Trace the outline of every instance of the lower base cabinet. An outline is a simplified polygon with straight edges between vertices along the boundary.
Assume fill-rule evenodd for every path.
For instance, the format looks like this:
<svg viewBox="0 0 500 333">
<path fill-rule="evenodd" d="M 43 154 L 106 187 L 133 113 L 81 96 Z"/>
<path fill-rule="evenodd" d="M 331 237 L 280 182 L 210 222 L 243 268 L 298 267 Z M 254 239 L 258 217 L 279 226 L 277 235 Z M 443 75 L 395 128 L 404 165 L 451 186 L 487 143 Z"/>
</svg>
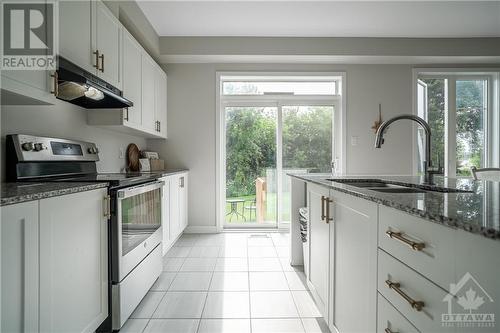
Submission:
<svg viewBox="0 0 500 333">
<path fill-rule="evenodd" d="M 369 201 L 332 191 L 331 196 L 334 208 L 333 223 L 335 230 L 335 236 L 331 240 L 331 244 L 333 261 L 331 274 L 334 278 L 330 279 L 331 289 L 331 314 L 334 325 L 340 332 L 373 332 L 376 326 L 377 252 L 377 205 Z"/>
<path fill-rule="evenodd" d="M 1 289 L 0 332 L 38 332 L 39 276 L 39 240 L 38 236 L 39 230 L 38 201 L 32 201 L 23 203 L 1 207 L 0 237 L 1 243 L 0 253 L 1 257 Z"/>
<path fill-rule="evenodd" d="M 176 174 L 164 177 L 160 179 L 165 182 L 162 192 L 162 218 L 163 240 L 163 255 L 167 254 L 166 253 L 188 225 L 188 175 L 187 171 L 182 173 Z"/>
<path fill-rule="evenodd" d="M 108 238 L 107 234 L 108 220 L 104 213 L 107 189 L 94 190 L 2 207 L 1 212 L 2 219 L 1 228 L 2 289 L 1 332 L 94 332 L 108 315 Z"/>
<path fill-rule="evenodd" d="M 450 227 L 386 206 L 307 181 L 307 204 L 309 211 L 308 238 L 309 266 L 306 272 L 307 281 L 316 304 L 332 332 L 347 333 L 364 333 L 369 332 L 388 333 L 447 332 L 460 333 L 499 332 L 500 302 L 500 244 L 498 239 L 489 239 L 483 235 Z M 295 194 L 292 190 L 292 201 Z M 303 192 L 298 195 L 303 198 Z"/>
</svg>

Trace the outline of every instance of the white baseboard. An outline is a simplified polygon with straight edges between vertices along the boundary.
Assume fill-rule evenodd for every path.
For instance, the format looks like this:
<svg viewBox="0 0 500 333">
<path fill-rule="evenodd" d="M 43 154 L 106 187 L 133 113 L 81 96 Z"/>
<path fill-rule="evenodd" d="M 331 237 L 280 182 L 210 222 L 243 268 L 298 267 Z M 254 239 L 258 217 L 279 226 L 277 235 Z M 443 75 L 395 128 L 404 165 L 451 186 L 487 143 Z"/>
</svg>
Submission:
<svg viewBox="0 0 500 333">
<path fill-rule="evenodd" d="M 184 233 L 218 233 L 217 227 L 215 226 L 187 226 L 185 230 L 184 229 Z"/>
</svg>

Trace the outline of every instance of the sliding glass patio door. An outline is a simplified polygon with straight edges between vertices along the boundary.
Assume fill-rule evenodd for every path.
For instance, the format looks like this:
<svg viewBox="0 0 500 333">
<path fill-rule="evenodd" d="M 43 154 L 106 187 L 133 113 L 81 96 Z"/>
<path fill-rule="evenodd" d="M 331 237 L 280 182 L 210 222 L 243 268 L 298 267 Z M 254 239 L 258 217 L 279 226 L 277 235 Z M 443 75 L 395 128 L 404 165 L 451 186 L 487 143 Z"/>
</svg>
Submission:
<svg viewBox="0 0 500 333">
<path fill-rule="evenodd" d="M 290 179 L 287 173 L 331 172 L 331 165 L 334 154 L 334 125 L 337 106 L 336 101 L 290 100 L 277 100 L 255 101 L 225 103 L 222 109 L 224 120 L 224 169 L 223 186 L 225 194 L 224 213 L 224 228 L 270 228 L 285 227 L 290 221 Z"/>
</svg>

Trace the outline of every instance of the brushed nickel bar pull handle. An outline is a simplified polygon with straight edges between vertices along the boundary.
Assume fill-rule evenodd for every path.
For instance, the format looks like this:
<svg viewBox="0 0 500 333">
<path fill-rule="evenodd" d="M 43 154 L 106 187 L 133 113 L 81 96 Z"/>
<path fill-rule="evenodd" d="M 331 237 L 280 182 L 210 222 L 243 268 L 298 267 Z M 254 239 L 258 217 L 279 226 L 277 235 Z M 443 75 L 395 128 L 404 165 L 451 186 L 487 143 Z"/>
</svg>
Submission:
<svg viewBox="0 0 500 333">
<path fill-rule="evenodd" d="M 326 217 L 325 212 L 325 204 L 324 206 L 325 200 L 325 196 L 321 196 L 321 221 L 324 221 Z"/>
<path fill-rule="evenodd" d="M 161 132 L 161 123 L 162 122 L 158 121 L 158 132 Z"/>
<path fill-rule="evenodd" d="M 129 121 L 129 108 L 127 108 L 129 107 L 125 108 L 125 115 L 124 120 Z"/>
<path fill-rule="evenodd" d="M 408 302 L 412 308 L 419 312 L 423 309 L 424 305 L 425 305 L 423 301 L 417 301 L 413 299 L 400 289 L 401 287 L 400 283 L 389 281 L 391 280 L 387 280 L 385 281 L 388 287 L 389 288 L 393 290 Z"/>
<path fill-rule="evenodd" d="M 92 53 L 95 55 L 95 65 L 92 66 L 94 67 L 98 70 L 100 70 L 99 63 L 99 51 L 97 50 Z"/>
<path fill-rule="evenodd" d="M 400 333 L 398 332 L 392 331 L 391 329 L 387 327 L 388 328 L 385 328 L 384 332 L 387 333 Z"/>
<path fill-rule="evenodd" d="M 54 88 L 51 92 L 56 97 L 57 97 L 59 92 L 58 83 L 58 73 L 57 71 L 53 71 L 55 72 L 49 76 L 53 78 L 53 82 Z"/>
<path fill-rule="evenodd" d="M 101 59 L 101 66 L 100 68 L 101 72 L 105 73 L 104 72 L 104 54 L 102 54 L 98 57 Z"/>
<path fill-rule="evenodd" d="M 412 249 L 416 251 L 422 251 L 425 247 L 425 243 L 421 242 L 416 242 L 404 237 L 402 233 L 400 232 L 395 232 L 387 229 L 386 233 L 390 238 L 395 239 L 407 245 Z"/>
<path fill-rule="evenodd" d="M 104 217 L 108 219 L 111 217 L 110 202 L 110 196 L 108 195 L 106 196 L 105 196 L 103 200 L 104 209 Z"/>
<path fill-rule="evenodd" d="M 330 217 L 330 203 L 331 203 L 334 201 L 327 197 L 325 197 L 326 211 L 325 221 L 327 224 L 331 221 L 333 221 L 333 219 L 334 218 Z"/>
</svg>

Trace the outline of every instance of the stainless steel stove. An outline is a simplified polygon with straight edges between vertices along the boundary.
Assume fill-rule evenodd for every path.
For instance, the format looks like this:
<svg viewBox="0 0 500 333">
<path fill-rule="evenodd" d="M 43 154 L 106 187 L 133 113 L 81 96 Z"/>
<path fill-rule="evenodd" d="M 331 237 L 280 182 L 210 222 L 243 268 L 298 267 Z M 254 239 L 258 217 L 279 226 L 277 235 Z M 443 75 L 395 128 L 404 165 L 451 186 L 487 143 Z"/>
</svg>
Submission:
<svg viewBox="0 0 500 333">
<path fill-rule="evenodd" d="M 160 274 L 162 269 L 161 228 L 163 182 L 157 180 L 155 173 L 98 173 L 96 163 L 99 159 L 99 149 L 94 143 L 72 140 L 16 134 L 6 136 L 6 175 L 8 181 L 25 182 L 108 182 L 111 214 L 108 233 L 109 247 L 109 316 L 99 330 L 107 332 L 120 329 Z"/>
</svg>

